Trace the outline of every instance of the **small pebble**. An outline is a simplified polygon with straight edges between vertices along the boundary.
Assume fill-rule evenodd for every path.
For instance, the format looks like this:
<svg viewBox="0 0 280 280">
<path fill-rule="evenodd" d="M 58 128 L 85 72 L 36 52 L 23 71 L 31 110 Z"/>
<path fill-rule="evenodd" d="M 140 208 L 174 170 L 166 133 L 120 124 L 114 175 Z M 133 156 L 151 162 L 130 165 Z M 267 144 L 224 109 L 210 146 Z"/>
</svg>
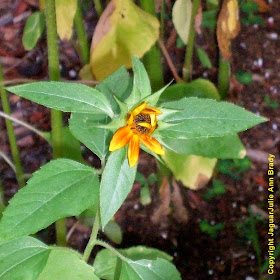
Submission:
<svg viewBox="0 0 280 280">
<path fill-rule="evenodd" d="M 244 49 L 246 49 L 247 48 L 246 43 L 242 42 L 241 41 L 240 46 Z"/>
<path fill-rule="evenodd" d="M 210 224 L 213 225 L 215 225 L 215 221 L 213 220 L 211 220 Z"/>
<path fill-rule="evenodd" d="M 268 38 L 272 40 L 277 40 L 278 38 L 278 34 L 274 32 L 268 34 Z"/>
<path fill-rule="evenodd" d="M 278 129 L 278 125 L 275 123 L 272 124 L 272 129 L 275 131 L 279 130 Z"/>
<path fill-rule="evenodd" d="M 245 280 L 254 280 L 256 279 L 251 276 L 246 276 Z"/>
<path fill-rule="evenodd" d="M 232 203 L 232 208 L 236 208 L 237 207 L 237 203 L 235 202 Z"/>
<path fill-rule="evenodd" d="M 274 23 L 274 18 L 273 17 L 269 17 L 267 20 L 269 24 L 270 22 L 270 24 Z"/>
<path fill-rule="evenodd" d="M 264 189 L 263 186 L 259 185 L 261 186 L 258 186 L 258 190 L 259 192 L 263 192 Z"/>
<path fill-rule="evenodd" d="M 216 256 L 216 261 L 220 261 L 220 256 Z"/>
<path fill-rule="evenodd" d="M 211 275 L 213 275 L 214 272 L 211 268 L 209 271 L 208 269 L 208 274 Z"/>
<path fill-rule="evenodd" d="M 135 204 L 134 207 L 135 210 L 138 210 L 139 208 L 139 204 Z"/>
<path fill-rule="evenodd" d="M 262 67 L 263 65 L 263 59 L 261 58 L 260 57 L 257 61 L 258 66 Z"/>
<path fill-rule="evenodd" d="M 258 29 L 259 25 L 258 24 L 254 24 L 253 27 L 254 29 Z"/>
<path fill-rule="evenodd" d="M 208 73 L 207 72 L 203 72 L 202 76 L 203 74 L 203 77 L 207 78 L 208 77 Z"/>
<path fill-rule="evenodd" d="M 274 229 L 275 230 L 277 230 L 279 227 L 276 223 Z M 276 205 L 275 204 L 275 206 L 276 206 Z"/>
<path fill-rule="evenodd" d="M 251 260 L 255 260 L 255 255 L 251 254 L 249 255 Z"/>
<path fill-rule="evenodd" d="M 270 76 L 270 73 L 269 72 L 265 72 L 265 75 L 264 75 L 267 80 Z"/>
<path fill-rule="evenodd" d="M 167 233 L 162 233 L 161 235 L 163 239 L 167 239 L 168 236 Z"/>
<path fill-rule="evenodd" d="M 69 72 L 69 77 L 73 79 L 77 77 L 77 72 L 74 70 L 72 68 Z"/>
</svg>

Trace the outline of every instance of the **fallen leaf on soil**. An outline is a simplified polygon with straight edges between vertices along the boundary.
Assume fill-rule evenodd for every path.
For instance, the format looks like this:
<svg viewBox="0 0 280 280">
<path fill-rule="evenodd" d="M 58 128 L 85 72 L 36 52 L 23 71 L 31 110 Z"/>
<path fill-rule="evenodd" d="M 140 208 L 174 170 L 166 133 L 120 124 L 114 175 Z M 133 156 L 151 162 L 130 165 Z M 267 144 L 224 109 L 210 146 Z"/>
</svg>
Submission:
<svg viewBox="0 0 280 280">
<path fill-rule="evenodd" d="M 161 223 L 161 225 L 166 224 L 169 222 L 165 220 L 170 213 L 170 208 L 171 194 L 169 181 L 168 177 L 164 176 L 159 190 L 161 203 L 158 209 L 156 209 L 154 213 L 151 218 L 151 219 L 154 224 L 158 224 Z"/>
<path fill-rule="evenodd" d="M 225 0 L 223 3 L 222 8 L 219 15 L 217 25 L 217 37 L 219 48 L 224 58 L 227 59 L 232 55 L 231 50 L 231 40 L 237 36 L 239 32 L 240 28 L 239 15 L 239 10 L 238 1 L 236 0 Z"/>
<path fill-rule="evenodd" d="M 159 36 L 159 23 L 157 18 L 139 8 L 132 0 L 112 0 L 106 8 L 100 18 L 95 30 L 92 41 L 90 63 L 93 75 L 99 81 L 104 79 L 118 68 L 123 65 L 130 69 L 132 65 L 132 55 L 136 55 L 138 57 L 142 57 L 155 43 Z"/>
<path fill-rule="evenodd" d="M 173 191 L 171 197 L 171 199 L 173 203 L 174 210 L 174 214 L 173 215 L 176 220 L 181 223 L 187 223 L 188 219 L 188 212 L 184 205 L 184 201 L 181 193 L 180 188 L 177 183 L 175 179 L 174 178 L 172 183 L 173 189 Z"/>
<path fill-rule="evenodd" d="M 254 2 L 259 6 L 259 12 L 264 13 L 269 11 L 270 9 L 270 8 L 267 3 L 263 0 L 251 0 Z"/>
</svg>

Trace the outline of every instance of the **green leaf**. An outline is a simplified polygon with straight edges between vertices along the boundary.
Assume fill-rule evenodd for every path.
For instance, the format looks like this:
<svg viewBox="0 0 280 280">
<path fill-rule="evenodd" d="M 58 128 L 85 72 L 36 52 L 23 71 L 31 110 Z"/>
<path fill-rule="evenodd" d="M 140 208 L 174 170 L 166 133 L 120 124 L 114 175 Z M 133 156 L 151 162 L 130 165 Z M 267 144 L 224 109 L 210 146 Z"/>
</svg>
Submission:
<svg viewBox="0 0 280 280">
<path fill-rule="evenodd" d="M 246 155 L 246 151 L 242 143 L 237 135 L 226 135 L 221 137 L 216 137 L 192 139 L 184 139 L 166 138 L 158 139 L 163 146 L 176 153 L 184 155 L 192 155 L 190 154 L 211 158 L 227 159 L 232 158 L 242 158 Z"/>
<path fill-rule="evenodd" d="M 187 45 L 191 21 L 192 5 L 192 1 L 190 0 L 177 0 L 174 5 L 173 7 L 172 14 L 172 20 L 176 30 L 182 40 Z"/>
<path fill-rule="evenodd" d="M 102 249 L 97 255 L 94 261 L 93 267 L 96 269 L 96 275 L 103 279 L 114 280 L 114 275 L 117 262 L 117 256 L 111 251 L 107 249 Z M 172 257 L 164 252 L 157 249 L 147 247 L 143 246 L 137 246 L 126 249 L 122 249 L 118 250 L 121 254 L 130 259 L 136 261 L 144 258 L 150 260 L 155 260 L 158 258 L 164 259 L 168 261 L 172 261 Z"/>
<path fill-rule="evenodd" d="M 31 237 L 22 237 L 9 241 L 0 245 L 0 279 L 3 280 L 21 279 L 36 280 L 38 276 L 46 265 L 50 251 L 48 248 L 48 246 L 36 239 Z"/>
<path fill-rule="evenodd" d="M 96 89 L 104 94 L 109 101 L 113 110 L 115 113 L 119 113 L 119 107 L 114 97 L 115 96 L 121 101 L 123 102 L 130 94 L 132 90 L 132 79 L 124 66 L 122 66 L 112 74 L 109 76 L 98 85 L 97 84 Z"/>
<path fill-rule="evenodd" d="M 124 64 L 127 68 L 131 68 L 133 54 L 141 58 L 155 43 L 159 36 L 159 22 L 156 17 L 142 10 L 131 0 L 116 0 L 108 5 L 104 11 L 95 29 L 92 41 L 91 56 L 90 62 L 93 73 L 97 80 L 102 80 L 105 78 L 118 68 Z"/>
<path fill-rule="evenodd" d="M 205 220 L 201 220 L 203 221 L 200 221 L 199 226 L 202 232 L 204 232 L 208 234 L 211 238 L 216 239 L 218 237 L 218 233 L 223 230 L 225 226 L 224 225 L 223 223 L 219 223 L 214 225 L 212 225 Z"/>
<path fill-rule="evenodd" d="M 147 185 L 143 185 L 145 186 L 142 186 L 140 193 L 140 198 L 141 204 L 145 206 L 150 204 L 152 201 L 150 190 L 148 186 Z"/>
<path fill-rule="evenodd" d="M 190 139 L 206 137 L 217 137 L 229 134 L 234 134 L 247 129 L 263 122 L 267 121 L 266 119 L 249 112 L 242 108 L 226 102 L 219 102 L 209 99 L 200 99 L 190 97 L 192 98 L 184 98 L 180 100 L 180 102 L 175 101 L 162 104 L 162 108 L 177 110 L 179 111 L 169 114 L 162 114 L 157 118 L 165 122 L 158 122 L 158 128 L 152 136 L 162 138 L 167 137 L 181 139 Z"/>
<path fill-rule="evenodd" d="M 253 78 L 251 73 L 240 70 L 235 74 L 235 76 L 238 82 L 242 83 L 240 84 L 244 84 L 246 85 L 252 82 Z"/>
<path fill-rule="evenodd" d="M 171 86 L 165 90 L 163 94 L 161 96 L 159 101 L 160 103 L 172 101 L 179 100 L 185 97 L 189 97 L 208 98 L 213 99 L 220 100 L 220 97 L 218 91 L 216 87 L 213 83 L 208 80 L 200 78 L 199 78 L 187 84 L 183 83 L 176 84 Z"/>
<path fill-rule="evenodd" d="M 100 187 L 100 199 L 101 221 L 103 229 L 116 212 L 120 207 L 124 201 L 131 190 L 133 185 L 136 174 L 137 166 L 136 164 L 133 168 L 130 168 L 128 162 L 125 148 L 123 148 L 111 153 L 105 166 L 102 176 Z"/>
<path fill-rule="evenodd" d="M 198 47 L 196 48 L 198 57 L 201 63 L 204 68 L 210 68 L 208 69 L 212 68 L 212 64 L 210 59 L 207 53 L 201 48 Z"/>
<path fill-rule="evenodd" d="M 142 99 L 146 97 L 151 95 L 151 87 L 149 78 L 147 73 L 142 63 L 137 57 L 133 56 L 133 71 L 134 75 L 133 84 L 133 88 L 131 94 L 127 99 L 126 102 L 129 108 L 131 108 L 138 104 Z"/>
<path fill-rule="evenodd" d="M 246 157 L 242 159 L 236 159 L 232 160 L 226 159 L 228 160 L 222 160 L 218 162 L 217 168 L 219 172 L 227 175 L 236 180 L 241 180 L 242 176 L 241 175 L 251 167 L 251 162 L 249 158 L 247 157 Z"/>
<path fill-rule="evenodd" d="M 3 213 L 3 217 L 0 223 L 0 240 L 8 240 L 15 237 L 33 234 L 42 229 L 48 226 L 57 220 L 64 217 L 79 215 L 83 211 L 87 209 L 94 204 L 98 200 L 99 188 L 98 176 L 92 168 L 67 159 L 58 159 L 52 161 L 44 166 L 34 174 L 28 182 L 27 186 L 20 190 L 10 201 L 9 205 Z"/>
<path fill-rule="evenodd" d="M 144 260 L 146 259 L 135 261 L 131 261 L 123 262 L 120 280 L 131 280 L 129 279 L 138 280 L 146 279 L 161 280 L 179 280 L 181 279 L 180 275 L 175 266 L 166 260 L 159 258 L 155 260 Z"/>
<path fill-rule="evenodd" d="M 117 223 L 113 221 L 109 221 L 105 227 L 104 230 L 105 235 L 111 240 L 115 243 L 118 244 L 122 243 L 122 241 L 123 235 L 120 227 Z"/>
<path fill-rule="evenodd" d="M 95 275 L 93 267 L 89 265 L 81 259 L 81 256 L 76 252 L 72 250 L 65 248 L 54 247 L 51 251 L 48 261 L 44 269 L 38 278 L 38 280 L 63 280 L 67 279 L 76 280 L 98 280 L 99 278 Z"/>
<path fill-rule="evenodd" d="M 77 0 L 55 0 L 56 11 L 57 31 L 58 35 L 61 40 L 70 40 L 72 36 L 73 27 L 74 19 L 76 13 L 77 7 Z"/>
<path fill-rule="evenodd" d="M 63 157 L 66 158 L 74 160 L 79 162 L 82 163 L 84 162 L 82 155 L 80 144 L 80 143 L 72 134 L 69 129 L 69 127 L 63 127 L 62 134 L 63 132 Z"/>
<path fill-rule="evenodd" d="M 267 106 L 273 109 L 275 109 L 279 108 L 279 103 L 270 99 L 269 96 L 266 95 L 264 98 L 264 100 Z"/>
<path fill-rule="evenodd" d="M 112 117 L 113 113 L 112 109 L 109 103 L 104 95 L 98 91 L 90 87 L 80 84 L 60 82 L 38 82 L 34 83 L 26 84 L 8 88 L 9 91 L 20 96 L 48 107 L 66 112 L 88 113 L 93 114 L 104 114 L 108 115 Z"/>
<path fill-rule="evenodd" d="M 207 190 L 207 191 L 204 196 L 204 199 L 209 201 L 210 200 L 215 197 L 219 196 L 225 193 L 226 193 L 226 188 L 224 184 L 219 180 L 213 180 L 213 187 Z"/>
<path fill-rule="evenodd" d="M 204 27 L 208 28 L 212 28 L 212 29 L 216 27 L 217 23 L 217 19 L 218 9 L 213 9 L 215 10 L 204 11 L 202 14 L 202 21 L 201 26 Z"/>
<path fill-rule="evenodd" d="M 155 106 L 158 102 L 161 96 L 166 90 L 173 81 L 170 82 L 165 86 L 156 92 L 149 96 L 143 99 L 142 101 L 147 103 L 149 107 L 150 106 Z"/>
<path fill-rule="evenodd" d="M 174 153 L 168 150 L 165 150 L 165 154 L 162 156 L 166 164 L 170 169 L 174 175 L 174 177 L 182 182 L 184 186 L 188 187 L 195 190 L 199 189 L 205 186 L 208 182 L 212 176 L 218 159 L 211 159 L 193 155 L 187 156 Z"/>
<path fill-rule="evenodd" d="M 107 117 L 88 114 L 84 114 L 72 113 L 69 122 L 69 126 L 71 131 L 76 138 L 80 141 L 103 161 L 104 161 L 106 157 L 109 152 L 109 144 L 112 137 L 112 133 L 109 129 L 99 128 L 98 126 L 98 122 L 105 123 L 110 119 Z"/>
<path fill-rule="evenodd" d="M 38 11 L 33 13 L 28 17 L 23 33 L 23 35 L 22 42 L 25 49 L 30 51 L 31 50 L 35 47 L 38 41 L 42 35 L 45 28 L 45 21 L 44 14 L 42 11 Z"/>
</svg>

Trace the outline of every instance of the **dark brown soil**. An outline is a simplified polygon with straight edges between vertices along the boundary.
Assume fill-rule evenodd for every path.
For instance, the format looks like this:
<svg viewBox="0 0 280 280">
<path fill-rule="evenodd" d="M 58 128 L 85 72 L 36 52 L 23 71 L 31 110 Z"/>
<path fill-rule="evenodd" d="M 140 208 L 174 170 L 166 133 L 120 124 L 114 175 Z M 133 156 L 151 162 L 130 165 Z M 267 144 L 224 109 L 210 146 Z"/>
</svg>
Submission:
<svg viewBox="0 0 280 280">
<path fill-rule="evenodd" d="M 280 2 L 275 0 L 269 0 L 270 11 L 262 15 L 266 23 L 266 26 L 242 26 L 240 33 L 233 43 L 232 72 L 236 73 L 239 69 L 249 72 L 253 75 L 253 81 L 248 85 L 241 85 L 233 77 L 231 85 L 231 93 L 227 100 L 265 117 L 270 120 L 241 134 L 241 138 L 251 157 L 251 168 L 242 174 L 240 181 L 229 176 L 217 173 L 214 178 L 221 180 L 226 186 L 226 193 L 207 202 L 203 197 L 207 189 L 211 187 L 211 183 L 204 189 L 195 192 L 180 185 L 181 196 L 189 217 L 179 223 L 172 212 L 156 224 L 152 221 L 154 213 L 161 203 L 159 197 L 159 186 L 155 184 L 151 185 L 152 203 L 147 206 L 142 206 L 139 199 L 140 185 L 136 182 L 128 198 L 116 215 L 116 219 L 123 231 L 123 243 L 117 247 L 126 247 L 142 244 L 164 250 L 174 257 L 174 262 L 181 273 L 183 280 L 206 279 L 228 280 L 251 279 L 259 279 L 257 257 L 251 241 L 245 238 L 244 230 L 238 230 L 236 224 L 247 225 L 246 220 L 249 216 L 249 206 L 253 205 L 264 216 L 263 221 L 255 223 L 261 248 L 261 261 L 264 262 L 267 257 L 267 199 L 268 193 L 267 172 L 268 164 L 267 157 L 269 153 L 275 155 L 279 163 L 280 143 L 280 108 L 272 109 L 265 101 L 265 97 L 280 104 Z M 25 52 L 20 42 L 26 18 L 29 13 L 36 9 L 35 1 L 27 0 L 12 1 L 8 0 L 0 0 L 0 53 L 6 79 L 26 78 L 41 79 L 47 78 L 47 52 L 45 40 L 41 40 L 36 49 L 30 52 Z M 30 174 L 51 159 L 51 149 L 45 141 L 22 127 L 15 126 L 24 172 Z M 50 113 L 48 109 L 17 97 L 10 96 L 12 115 L 46 131 L 50 130 Z M 64 79 L 74 79 L 81 67 L 81 62 L 71 43 L 60 43 L 62 74 Z M 1 178 L 4 188 L 6 199 L 10 199 L 18 188 L 14 173 L 2 159 L 0 169 Z M 176 49 L 175 40 L 170 39 L 173 27 L 169 20 L 166 24 L 166 39 L 167 49 L 179 72 L 184 58 L 184 51 Z M 70 238 L 69 244 L 80 251 L 84 249 L 90 233 L 90 228 L 79 225 Z M 212 226 L 222 222 L 225 226 L 215 239 L 200 230 L 198 223 L 206 219 Z M 142 153 L 139 164 L 139 170 L 147 176 L 156 170 L 156 163 L 149 155 Z M 206 76 L 215 82 L 218 69 L 203 70 L 195 57 L 194 70 L 195 77 Z M 205 33 L 197 37 L 197 42 L 215 56 L 214 41 Z M 3 119 L 0 119 L 0 136 L 1 150 L 10 155 L 9 146 Z M 88 34 L 92 34 L 97 18 L 91 7 L 87 13 Z M 54 227 L 52 226 L 41 232 L 41 238 L 48 243 L 54 243 Z M 275 214 L 276 224 L 279 225 L 280 204 L 279 187 L 276 187 Z M 84 157 L 95 166 L 99 164 L 97 158 L 89 151 L 85 149 Z M 276 265 L 275 279 L 280 279 L 280 260 Z M 172 76 L 169 68 L 165 65 L 166 83 Z M 280 231 L 277 225 L 275 243 L 280 243 Z M 75 218 L 68 218 L 69 230 L 75 222 Z M 279 164 L 277 167 L 276 182 L 279 182 Z M 266 271 L 263 275 L 267 278 Z"/>
</svg>

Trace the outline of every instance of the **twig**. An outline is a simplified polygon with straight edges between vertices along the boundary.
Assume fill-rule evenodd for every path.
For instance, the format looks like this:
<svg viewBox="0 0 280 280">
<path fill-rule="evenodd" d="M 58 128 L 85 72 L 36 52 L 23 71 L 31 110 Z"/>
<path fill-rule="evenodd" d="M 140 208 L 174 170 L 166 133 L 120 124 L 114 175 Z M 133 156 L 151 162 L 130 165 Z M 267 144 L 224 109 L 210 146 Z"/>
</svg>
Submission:
<svg viewBox="0 0 280 280">
<path fill-rule="evenodd" d="M 254 161 L 264 163 L 266 163 L 267 165 L 268 161 L 269 153 L 264 151 L 252 149 L 247 149 L 246 151 L 246 155 L 251 159 Z M 280 161 L 277 159 L 275 159 L 275 165 L 276 165 L 280 164 Z"/>
<path fill-rule="evenodd" d="M 159 40 L 158 43 L 164 56 L 171 71 L 177 83 L 182 81 L 182 80 L 179 76 L 173 63 L 164 45 L 162 41 Z"/>
<path fill-rule="evenodd" d="M 76 221 L 69 231 L 66 236 L 66 241 L 68 242 L 71 236 L 77 227 L 80 223 L 80 221 Z"/>
<path fill-rule="evenodd" d="M 34 132 L 38 135 L 44 139 L 49 142 L 49 138 L 48 140 L 43 133 L 27 123 L 19 120 L 9 115 L 4 113 L 5 112 L 0 111 L 0 117 L 2 117 L 6 119 L 10 120 L 21 125 Z"/>
<path fill-rule="evenodd" d="M 0 82 L 0 86 L 3 85 L 5 85 L 4 86 L 17 84 L 32 83 L 34 82 L 47 81 L 42 79 L 37 80 L 33 79 L 15 79 L 11 80 L 6 80 L 2 82 Z M 80 83 L 90 85 L 96 85 L 100 83 L 99 81 L 87 80 L 70 80 L 62 79 L 60 80 L 65 81 L 73 83 Z"/>
<path fill-rule="evenodd" d="M 6 154 L 0 150 L 0 158 L 1 156 L 12 169 L 16 174 L 16 168 L 15 166 Z"/>
</svg>

